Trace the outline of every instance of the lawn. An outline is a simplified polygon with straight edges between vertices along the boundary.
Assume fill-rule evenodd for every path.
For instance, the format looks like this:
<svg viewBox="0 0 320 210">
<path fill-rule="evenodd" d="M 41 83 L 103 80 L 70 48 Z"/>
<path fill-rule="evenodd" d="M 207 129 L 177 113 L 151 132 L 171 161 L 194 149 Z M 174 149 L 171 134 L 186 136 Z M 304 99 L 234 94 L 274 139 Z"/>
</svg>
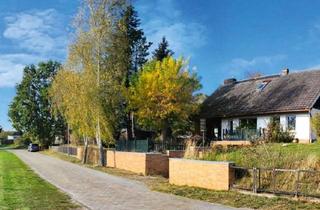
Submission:
<svg viewBox="0 0 320 210">
<path fill-rule="evenodd" d="M 147 186 L 152 190 L 176 195 L 205 201 L 214 203 L 218 203 L 230 206 L 236 207 L 240 207 L 271 210 L 276 209 L 286 210 L 297 209 L 320 209 L 320 203 L 315 203 L 303 201 L 298 201 L 282 197 L 267 198 L 267 197 L 243 194 L 239 192 L 235 191 L 221 191 L 209 190 L 200 188 L 183 186 L 178 186 L 169 184 L 168 180 L 162 177 L 158 176 L 141 176 L 137 174 L 127 171 L 119 169 L 105 167 L 101 167 L 89 165 L 82 165 L 79 160 L 71 156 L 64 155 L 64 154 L 52 151 L 45 151 L 41 153 L 48 155 L 67 161 L 71 162 L 117 176 L 119 176 L 138 181 Z"/>
<path fill-rule="evenodd" d="M 55 187 L 42 179 L 38 176 L 27 166 L 18 158 L 13 154 L 4 150 L 0 150 L 0 209 L 24 209 L 28 210 L 39 209 L 71 209 L 79 207 L 79 206 L 72 202 L 70 198 L 65 194 L 61 192 Z"/>
</svg>

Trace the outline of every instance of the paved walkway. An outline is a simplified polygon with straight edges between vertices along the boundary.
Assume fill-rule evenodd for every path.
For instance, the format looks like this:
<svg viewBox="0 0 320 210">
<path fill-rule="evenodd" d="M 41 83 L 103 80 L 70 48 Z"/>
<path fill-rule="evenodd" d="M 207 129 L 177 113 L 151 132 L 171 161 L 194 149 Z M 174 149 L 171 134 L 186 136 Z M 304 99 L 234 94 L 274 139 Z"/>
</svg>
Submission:
<svg viewBox="0 0 320 210">
<path fill-rule="evenodd" d="M 201 210 L 211 209 L 220 210 L 230 210 L 235 208 L 199 201 L 162 193 L 150 191 L 145 185 L 139 182 L 111 175 L 64 161 L 38 153 L 29 153 L 24 150 L 11 150 L 37 173 L 42 177 L 68 194 L 75 200 L 87 207 L 89 209 L 96 209 L 111 210 L 115 209 L 120 210 L 130 210 L 134 209 L 139 210 L 145 210 L 149 209 L 156 210 L 196 210 L 194 209 Z"/>
</svg>

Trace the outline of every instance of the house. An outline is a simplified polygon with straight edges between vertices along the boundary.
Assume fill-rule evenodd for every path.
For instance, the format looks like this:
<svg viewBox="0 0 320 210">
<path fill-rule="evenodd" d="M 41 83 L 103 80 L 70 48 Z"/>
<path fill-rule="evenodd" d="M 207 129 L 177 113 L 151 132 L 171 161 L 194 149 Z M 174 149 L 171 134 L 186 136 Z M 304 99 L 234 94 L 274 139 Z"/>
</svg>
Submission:
<svg viewBox="0 0 320 210">
<path fill-rule="evenodd" d="M 200 114 L 200 118 L 206 119 L 206 135 L 209 140 L 247 140 L 261 135 L 267 127 L 270 120 L 275 120 L 279 122 L 282 128 L 290 131 L 301 142 L 305 143 L 312 142 L 316 137 L 311 128 L 311 119 L 316 113 L 320 111 L 320 70 L 295 72 L 289 74 L 289 69 L 285 69 L 278 75 L 272 75 L 238 81 L 234 78 L 225 80 L 223 85 L 218 88 L 215 92 L 204 101 Z"/>
<path fill-rule="evenodd" d="M 21 136 L 18 134 L 14 134 L 12 135 L 8 135 L 7 138 L 8 141 L 12 141 L 13 142 Z"/>
</svg>

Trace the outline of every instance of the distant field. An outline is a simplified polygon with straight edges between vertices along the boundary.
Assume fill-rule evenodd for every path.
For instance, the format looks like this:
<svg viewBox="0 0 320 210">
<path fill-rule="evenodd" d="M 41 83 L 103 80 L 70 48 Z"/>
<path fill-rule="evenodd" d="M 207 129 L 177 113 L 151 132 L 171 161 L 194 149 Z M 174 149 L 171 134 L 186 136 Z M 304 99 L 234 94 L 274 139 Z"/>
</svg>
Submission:
<svg viewBox="0 0 320 210">
<path fill-rule="evenodd" d="M 60 209 L 72 209 L 77 207 L 71 200 L 68 196 L 61 192 L 56 188 L 52 185 L 42 179 L 38 176 L 30 169 L 19 159 L 13 154 L 4 150 L 0 150 L 0 209 Z"/>
</svg>

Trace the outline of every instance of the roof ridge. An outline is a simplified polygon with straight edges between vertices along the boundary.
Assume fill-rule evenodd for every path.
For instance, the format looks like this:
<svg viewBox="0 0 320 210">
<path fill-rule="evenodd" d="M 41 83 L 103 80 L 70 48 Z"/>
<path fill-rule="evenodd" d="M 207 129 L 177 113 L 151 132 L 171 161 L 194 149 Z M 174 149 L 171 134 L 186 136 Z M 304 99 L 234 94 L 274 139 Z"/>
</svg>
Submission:
<svg viewBox="0 0 320 210">
<path fill-rule="evenodd" d="M 269 74 L 271 75 L 266 75 L 253 78 L 244 79 L 236 81 L 236 83 L 240 83 L 244 82 L 253 81 L 264 79 L 272 78 L 276 77 L 280 77 L 282 75 L 280 74 Z M 300 70 L 296 70 L 291 72 L 286 76 L 289 76 L 293 74 L 298 74 L 307 73 L 311 72 L 320 71 L 320 69 L 302 69 Z"/>
<path fill-rule="evenodd" d="M 307 73 L 311 72 L 320 71 L 320 69 L 299 69 L 301 70 L 298 69 L 296 70 L 295 70 L 289 73 L 288 75 L 292 74 L 303 73 Z"/>
<path fill-rule="evenodd" d="M 237 81 L 236 83 L 240 83 L 245 82 L 258 80 L 272 78 L 276 77 L 280 77 L 280 74 L 273 74 L 271 75 L 267 75 L 253 78 L 245 79 Z"/>
</svg>

